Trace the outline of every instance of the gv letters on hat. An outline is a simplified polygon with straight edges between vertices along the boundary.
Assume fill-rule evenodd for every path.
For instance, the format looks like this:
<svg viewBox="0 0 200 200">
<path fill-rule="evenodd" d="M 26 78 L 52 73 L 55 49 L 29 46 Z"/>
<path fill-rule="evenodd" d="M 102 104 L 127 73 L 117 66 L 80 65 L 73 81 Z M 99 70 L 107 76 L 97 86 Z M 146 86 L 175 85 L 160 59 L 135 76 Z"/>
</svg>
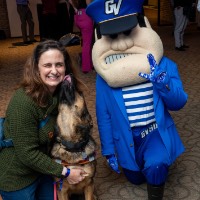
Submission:
<svg viewBox="0 0 200 200">
<path fill-rule="evenodd" d="M 138 21 L 137 20 L 137 14 L 142 12 L 143 0 L 95 0 L 89 4 L 86 10 L 87 15 L 89 15 L 99 27 L 99 30 L 102 35 L 107 35 L 116 34 L 129 30 L 133 28 L 137 25 Z"/>
</svg>

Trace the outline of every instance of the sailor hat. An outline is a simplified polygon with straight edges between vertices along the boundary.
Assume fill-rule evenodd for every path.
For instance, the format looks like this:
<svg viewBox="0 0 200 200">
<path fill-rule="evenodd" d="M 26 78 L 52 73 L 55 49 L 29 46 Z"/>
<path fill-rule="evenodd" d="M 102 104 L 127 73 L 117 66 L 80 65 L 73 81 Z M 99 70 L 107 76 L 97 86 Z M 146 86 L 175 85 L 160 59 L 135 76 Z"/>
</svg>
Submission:
<svg viewBox="0 0 200 200">
<path fill-rule="evenodd" d="M 98 24 L 100 33 L 103 35 L 109 35 L 116 34 L 127 31 L 133 28 L 138 24 L 137 15 L 139 13 L 141 13 L 144 0 L 93 0 L 87 7 L 86 11 L 87 15 L 91 17 L 96 24 Z"/>
</svg>

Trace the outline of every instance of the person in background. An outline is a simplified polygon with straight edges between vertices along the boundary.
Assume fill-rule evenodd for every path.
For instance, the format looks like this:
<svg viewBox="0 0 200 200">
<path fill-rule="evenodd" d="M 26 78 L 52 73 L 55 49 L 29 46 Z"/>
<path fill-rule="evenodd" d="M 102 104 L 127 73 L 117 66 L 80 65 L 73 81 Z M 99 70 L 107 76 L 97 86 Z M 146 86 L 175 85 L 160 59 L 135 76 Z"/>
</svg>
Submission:
<svg viewBox="0 0 200 200">
<path fill-rule="evenodd" d="M 20 17 L 21 24 L 21 28 L 23 41 L 24 44 L 30 44 L 36 42 L 37 42 L 34 38 L 34 23 L 31 10 L 30 11 L 29 5 L 29 1 L 27 0 L 16 0 L 17 7 L 17 11 Z M 27 23 L 29 27 L 29 39 L 28 41 L 27 28 Z"/>
<path fill-rule="evenodd" d="M 72 64 L 69 55 L 66 51 L 65 47 L 57 41 L 47 40 L 36 46 L 31 57 L 27 61 L 25 65 L 21 86 L 17 89 L 8 106 L 6 113 L 6 117 L 4 127 L 5 138 L 11 138 L 15 146 L 2 149 L 0 153 L 0 194 L 4 200 L 13 200 L 17 199 L 24 200 L 33 200 L 38 199 L 49 200 L 53 200 L 53 177 L 66 178 L 70 184 L 75 184 L 84 179 L 85 172 L 82 169 L 76 168 L 70 170 L 51 159 L 49 154 L 51 145 L 54 137 L 54 129 L 58 112 L 58 93 L 60 85 L 66 75 L 71 73 L 75 75 L 73 71 Z M 42 119 L 46 119 L 46 123 L 43 127 L 39 127 L 40 122 Z M 79 81 L 75 78 L 75 79 L 79 85 Z"/>
<path fill-rule="evenodd" d="M 87 15 L 85 11 L 87 6 L 91 1 L 92 0 L 69 0 L 69 2 L 73 7 L 75 11 L 74 20 L 75 23 L 78 28 L 80 29 L 82 37 L 82 71 L 83 73 L 87 73 L 91 71 L 93 68 L 92 60 L 91 56 L 91 52 L 93 39 L 93 33 L 94 29 L 93 26 L 93 22 L 91 18 Z"/>
<path fill-rule="evenodd" d="M 200 0 L 198 0 L 197 5 L 197 9 L 199 13 L 200 11 Z"/>
<path fill-rule="evenodd" d="M 68 27 L 69 25 L 68 29 L 69 27 L 69 33 L 74 33 L 74 29 L 73 31 L 74 27 L 74 17 L 75 11 L 71 3 L 69 3 L 69 0 L 65 0 L 65 1 L 67 5 L 68 13 L 69 21 L 69 23 Z"/>
<path fill-rule="evenodd" d="M 197 6 L 196 4 L 197 10 L 197 29 L 200 30 L 200 0 L 197 0 Z"/>
<path fill-rule="evenodd" d="M 60 0 L 40 0 L 42 1 L 43 9 L 42 13 L 43 25 L 44 26 L 43 29 L 44 31 L 43 36 L 43 40 L 48 39 L 46 40 L 51 39 L 57 40 L 59 39 L 57 35 L 58 35 L 57 32 L 58 31 L 57 28 L 57 9 L 58 1 Z"/>
<path fill-rule="evenodd" d="M 187 26 L 189 19 L 189 15 L 192 5 L 192 1 L 188 0 L 174 0 L 174 7 L 175 25 L 174 31 L 175 45 L 175 49 L 179 51 L 185 51 L 186 48 L 189 48 L 189 46 L 184 44 L 183 38 L 184 36 L 184 32 Z"/>
</svg>

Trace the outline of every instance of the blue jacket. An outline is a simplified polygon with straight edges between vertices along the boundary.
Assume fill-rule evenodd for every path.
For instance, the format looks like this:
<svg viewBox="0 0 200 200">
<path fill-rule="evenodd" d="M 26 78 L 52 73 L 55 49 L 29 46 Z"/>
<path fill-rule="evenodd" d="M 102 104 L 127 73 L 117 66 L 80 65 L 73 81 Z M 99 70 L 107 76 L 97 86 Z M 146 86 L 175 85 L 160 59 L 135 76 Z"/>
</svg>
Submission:
<svg viewBox="0 0 200 200">
<path fill-rule="evenodd" d="M 96 87 L 96 112 L 97 120 L 101 143 L 101 148 L 103 156 L 111 154 L 117 154 L 119 164 L 124 168 L 135 171 L 139 170 L 138 166 L 135 160 L 134 143 L 131 128 L 130 128 L 125 106 L 122 94 L 122 88 L 112 88 L 97 74 Z M 168 73 L 163 83 L 157 84 L 153 84 L 153 92 L 155 116 L 158 127 L 159 132 L 169 154 L 170 160 L 169 165 L 173 163 L 178 156 L 184 151 L 184 147 L 181 141 L 177 131 L 173 120 L 168 110 L 176 111 L 182 108 L 186 104 L 187 100 L 187 94 L 184 92 L 181 80 L 175 63 L 164 56 L 160 62 L 159 67 L 160 71 L 164 71 Z"/>
</svg>

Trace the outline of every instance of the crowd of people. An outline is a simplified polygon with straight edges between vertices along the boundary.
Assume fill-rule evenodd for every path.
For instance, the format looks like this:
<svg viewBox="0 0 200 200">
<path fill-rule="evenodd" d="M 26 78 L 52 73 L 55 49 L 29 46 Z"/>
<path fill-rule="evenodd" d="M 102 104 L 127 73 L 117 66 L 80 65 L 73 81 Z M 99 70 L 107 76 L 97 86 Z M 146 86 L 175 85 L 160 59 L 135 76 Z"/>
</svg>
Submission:
<svg viewBox="0 0 200 200">
<path fill-rule="evenodd" d="M 41 2 L 38 6 L 39 25 L 40 37 L 40 42 L 49 39 L 59 40 L 63 36 L 69 33 L 73 33 L 73 26 L 74 22 L 76 26 L 80 31 L 81 37 L 82 38 L 81 43 L 82 48 L 81 61 L 81 69 L 83 73 L 87 73 L 93 70 L 91 55 L 91 51 L 93 39 L 93 22 L 91 18 L 86 15 L 85 11 L 86 7 L 92 0 L 84 0 L 86 1 L 78 0 L 71 0 L 67 1 L 63 0 L 41 0 Z M 30 9 L 28 0 L 16 0 L 17 8 L 20 17 L 23 42 L 26 45 L 31 44 L 37 42 L 34 37 L 34 23 L 32 13 Z M 27 27 L 29 31 L 29 35 L 27 32 Z"/>
<path fill-rule="evenodd" d="M 83 73 L 89 73 L 93 68 L 91 57 L 91 50 L 94 38 L 93 35 L 94 24 L 91 18 L 85 13 L 85 9 L 92 0 L 87 0 L 83 1 L 79 0 L 41 0 L 41 4 L 42 8 L 41 15 L 39 18 L 40 36 L 40 40 L 51 39 L 59 40 L 60 37 L 68 33 L 73 33 L 74 22 L 76 27 L 80 30 L 82 51 L 81 58 L 81 68 Z M 191 13 L 192 13 L 193 17 L 195 9 L 191 9 L 198 6 L 196 0 L 170 0 L 173 11 L 174 20 L 173 25 L 173 32 L 175 43 L 175 49 L 179 51 L 184 51 L 190 46 L 184 43 L 184 33 L 190 19 Z M 34 37 L 34 23 L 28 0 L 16 0 L 18 14 L 19 14 L 21 22 L 21 27 L 23 42 L 25 44 L 30 44 L 38 41 Z M 198 11 L 196 16 L 197 20 L 197 25 L 199 29 L 200 23 Z M 62 15 L 59 16 L 59 12 L 58 9 L 63 9 Z M 27 23 L 29 30 L 29 35 L 27 32 Z M 67 15 L 63 15 L 64 12 Z M 64 23 L 67 26 L 63 26 Z"/>
</svg>

